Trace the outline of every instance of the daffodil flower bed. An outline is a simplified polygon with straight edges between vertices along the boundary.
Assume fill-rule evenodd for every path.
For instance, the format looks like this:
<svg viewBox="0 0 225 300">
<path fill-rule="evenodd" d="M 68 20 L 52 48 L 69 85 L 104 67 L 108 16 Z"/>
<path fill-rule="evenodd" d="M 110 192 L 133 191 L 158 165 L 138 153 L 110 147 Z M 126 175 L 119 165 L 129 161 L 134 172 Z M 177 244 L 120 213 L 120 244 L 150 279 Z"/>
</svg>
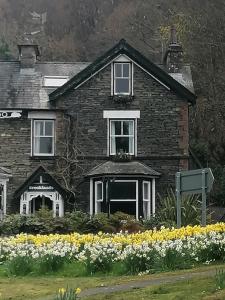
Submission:
<svg viewBox="0 0 225 300">
<path fill-rule="evenodd" d="M 2 263 L 20 258 L 28 259 L 36 261 L 40 260 L 46 264 L 55 259 L 64 260 L 68 262 L 73 261 L 81 262 L 86 266 L 88 273 L 93 273 L 99 271 L 109 272 L 112 268 L 113 264 L 120 263 L 124 266 L 124 272 L 131 273 L 149 272 L 155 269 L 172 269 L 189 267 L 196 263 L 209 263 L 217 260 L 222 262 L 225 258 L 225 223 L 218 223 L 213 225 L 209 225 L 205 227 L 197 226 L 189 226 L 178 229 L 173 229 L 161 228 L 161 230 L 148 231 L 132 234 L 125 233 L 111 234 L 104 234 L 100 232 L 96 235 L 92 234 L 80 234 L 76 233 L 65 235 L 36 235 L 22 234 L 10 237 L 4 237 L 0 238 L 0 261 Z"/>
</svg>

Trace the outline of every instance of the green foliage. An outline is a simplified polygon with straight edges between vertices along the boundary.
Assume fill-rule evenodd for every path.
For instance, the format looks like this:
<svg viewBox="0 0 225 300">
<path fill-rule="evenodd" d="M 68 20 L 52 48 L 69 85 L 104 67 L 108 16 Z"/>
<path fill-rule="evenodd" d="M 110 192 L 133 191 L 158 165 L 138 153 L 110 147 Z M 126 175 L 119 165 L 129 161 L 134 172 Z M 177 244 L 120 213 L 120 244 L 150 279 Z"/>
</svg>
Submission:
<svg viewBox="0 0 225 300">
<path fill-rule="evenodd" d="M 74 289 L 67 287 L 66 289 L 62 288 L 60 288 L 55 298 L 53 299 L 56 300 L 75 300 L 79 299 L 78 296 L 81 290 L 79 288 L 75 289 Z"/>
<path fill-rule="evenodd" d="M 12 259 L 8 261 L 6 265 L 8 274 L 10 275 L 19 276 L 23 276 L 27 275 L 32 272 L 33 260 L 28 256 L 17 256 Z"/>
<path fill-rule="evenodd" d="M 57 256 L 53 255 L 46 255 L 43 257 L 39 258 L 35 260 L 34 264 L 35 274 L 41 275 L 49 273 L 56 272 L 62 269 L 64 264 L 66 260 L 64 257 Z"/>
<path fill-rule="evenodd" d="M 221 290 L 219 289 L 224 289 L 225 287 L 225 271 L 222 269 L 218 270 L 216 270 L 216 274 L 214 279 L 215 281 L 216 289 Z"/>
<path fill-rule="evenodd" d="M 201 203 L 198 195 L 186 195 L 182 197 L 181 202 L 181 216 L 182 226 L 191 225 L 195 225 L 200 224 L 201 210 Z M 171 189 L 167 191 L 167 194 L 164 198 L 160 197 L 160 206 L 157 212 L 157 217 L 161 224 L 167 227 L 176 226 L 176 196 L 174 193 L 172 189 Z"/>
<path fill-rule="evenodd" d="M 17 214 L 6 216 L 0 224 L 0 235 L 14 235 L 20 233 L 47 234 L 52 233 L 68 233 L 72 232 L 87 233 L 97 233 L 100 231 L 107 233 L 115 233 L 121 231 L 136 232 L 142 230 L 144 228 L 142 223 L 137 221 L 132 216 L 119 212 L 115 213 L 115 214 L 108 217 L 108 215 L 104 213 L 100 213 L 91 217 L 89 214 L 79 211 L 75 211 L 71 213 L 66 213 L 64 217 L 53 217 L 52 211 L 47 210 L 46 208 L 43 208 L 34 215 L 25 216 Z"/>
</svg>

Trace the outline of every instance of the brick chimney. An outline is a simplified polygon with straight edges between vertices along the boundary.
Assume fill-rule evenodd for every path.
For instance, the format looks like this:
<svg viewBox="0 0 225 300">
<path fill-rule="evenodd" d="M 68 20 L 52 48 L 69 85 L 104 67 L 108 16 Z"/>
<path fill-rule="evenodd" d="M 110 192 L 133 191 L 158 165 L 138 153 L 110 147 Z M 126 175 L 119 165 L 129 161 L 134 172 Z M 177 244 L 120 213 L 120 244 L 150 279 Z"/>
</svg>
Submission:
<svg viewBox="0 0 225 300">
<path fill-rule="evenodd" d="M 177 38 L 176 29 L 173 25 L 171 28 L 171 31 L 170 42 L 168 48 L 164 56 L 163 63 L 169 73 L 180 73 L 181 67 L 182 69 L 183 59 L 183 50 L 182 45 L 178 42 Z"/>
<path fill-rule="evenodd" d="M 40 51 L 39 53 L 38 45 L 32 43 L 27 41 L 18 45 L 19 53 L 19 58 L 21 66 L 22 69 L 27 68 L 34 68 L 34 66 L 37 60 L 37 57 L 40 56 Z"/>
</svg>

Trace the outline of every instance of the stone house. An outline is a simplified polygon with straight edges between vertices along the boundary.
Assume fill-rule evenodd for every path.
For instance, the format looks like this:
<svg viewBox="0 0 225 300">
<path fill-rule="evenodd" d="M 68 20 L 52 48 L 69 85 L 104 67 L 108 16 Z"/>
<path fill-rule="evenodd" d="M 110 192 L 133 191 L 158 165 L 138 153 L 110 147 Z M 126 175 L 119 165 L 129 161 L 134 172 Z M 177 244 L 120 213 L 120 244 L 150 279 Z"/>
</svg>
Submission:
<svg viewBox="0 0 225 300">
<path fill-rule="evenodd" d="M 92 63 L 41 62 L 38 46 L 31 43 L 19 44 L 19 61 L 0 61 L 0 195 L 1 213 L 6 214 L 12 213 L 33 214 L 43 205 L 51 209 L 55 216 L 63 216 L 64 212 L 75 208 L 85 210 L 92 215 L 101 212 L 123 211 L 139 217 L 149 218 L 154 213 L 157 206 L 157 193 L 164 193 L 168 185 L 174 185 L 174 175 L 178 170 L 188 169 L 189 153 L 189 137 L 188 128 L 189 106 L 195 104 L 196 99 L 193 90 L 190 67 L 182 63 L 182 47 L 172 39 L 162 65 L 154 64 L 122 39 L 120 42 Z"/>
</svg>

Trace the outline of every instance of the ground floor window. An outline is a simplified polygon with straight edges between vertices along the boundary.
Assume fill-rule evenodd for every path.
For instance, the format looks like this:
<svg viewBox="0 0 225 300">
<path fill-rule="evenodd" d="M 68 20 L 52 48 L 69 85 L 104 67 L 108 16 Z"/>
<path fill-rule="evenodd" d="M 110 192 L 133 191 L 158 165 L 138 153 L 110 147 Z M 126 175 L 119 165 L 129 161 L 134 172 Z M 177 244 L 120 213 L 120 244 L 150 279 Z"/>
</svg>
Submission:
<svg viewBox="0 0 225 300">
<path fill-rule="evenodd" d="M 154 215 L 155 207 L 155 179 L 128 179 L 112 178 L 104 179 L 106 178 L 95 181 L 91 180 L 90 189 L 90 204 L 91 214 L 94 214 L 102 212 L 112 214 L 119 211 L 135 216 L 138 220 L 141 216 L 142 217 L 148 220 L 153 213 Z M 91 197 L 92 191 L 92 185 L 94 188 L 93 198 Z"/>
</svg>

